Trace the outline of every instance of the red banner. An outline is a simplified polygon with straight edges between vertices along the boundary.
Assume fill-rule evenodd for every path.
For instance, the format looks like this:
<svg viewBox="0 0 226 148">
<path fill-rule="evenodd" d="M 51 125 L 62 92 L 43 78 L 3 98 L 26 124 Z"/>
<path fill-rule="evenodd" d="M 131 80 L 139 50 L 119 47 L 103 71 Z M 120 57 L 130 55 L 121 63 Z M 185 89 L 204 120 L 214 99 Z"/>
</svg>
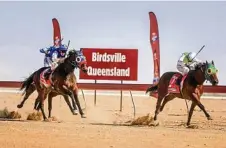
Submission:
<svg viewBox="0 0 226 148">
<path fill-rule="evenodd" d="M 88 68 L 88 73 L 86 74 L 80 71 L 80 79 L 84 79 L 103 80 L 126 80 L 137 81 L 138 60 L 138 50 L 136 49 L 114 49 L 94 48 L 82 48 L 83 52 L 86 57 Z"/>
<path fill-rule="evenodd" d="M 160 54 L 159 37 L 158 24 L 156 16 L 153 12 L 149 12 L 150 26 L 150 41 L 153 54 L 154 71 L 154 73 L 153 84 L 157 84 L 159 80 L 160 76 Z M 158 98 L 158 93 L 156 92 L 153 93 L 149 95 L 156 98 Z"/>
<path fill-rule="evenodd" d="M 62 41 L 61 37 L 61 33 L 59 23 L 57 19 L 55 18 L 52 19 L 53 27 L 53 40 L 54 46 L 59 47 L 61 44 L 61 39 Z"/>
<path fill-rule="evenodd" d="M 160 77 L 160 52 L 159 39 L 159 35 L 157 19 L 154 13 L 153 12 L 149 12 L 150 24 L 150 41 L 153 54 L 154 70 L 154 75 L 153 84 L 157 83 Z"/>
</svg>

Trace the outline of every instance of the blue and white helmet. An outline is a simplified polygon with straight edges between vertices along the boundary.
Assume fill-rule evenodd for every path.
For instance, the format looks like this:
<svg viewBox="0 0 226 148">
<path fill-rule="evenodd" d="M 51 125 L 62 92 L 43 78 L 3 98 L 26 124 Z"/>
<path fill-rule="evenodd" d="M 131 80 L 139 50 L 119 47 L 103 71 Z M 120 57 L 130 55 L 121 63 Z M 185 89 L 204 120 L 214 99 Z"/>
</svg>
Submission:
<svg viewBox="0 0 226 148">
<path fill-rule="evenodd" d="M 63 51 L 63 50 L 66 51 L 67 51 L 68 47 L 67 45 L 63 44 L 58 48 Z"/>
</svg>

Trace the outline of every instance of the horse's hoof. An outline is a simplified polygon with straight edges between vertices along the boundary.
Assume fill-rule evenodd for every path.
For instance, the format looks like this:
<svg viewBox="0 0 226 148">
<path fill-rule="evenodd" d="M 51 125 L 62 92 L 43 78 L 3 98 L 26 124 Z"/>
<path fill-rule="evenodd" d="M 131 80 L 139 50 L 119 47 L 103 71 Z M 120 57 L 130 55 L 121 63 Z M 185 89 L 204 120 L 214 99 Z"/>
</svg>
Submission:
<svg viewBox="0 0 226 148">
<path fill-rule="evenodd" d="M 155 120 L 154 120 L 147 125 L 149 126 L 159 126 L 160 125 L 159 121 Z"/>
<path fill-rule="evenodd" d="M 49 116 L 48 120 L 53 121 L 58 121 L 58 119 L 54 116 L 50 117 Z"/>
<path fill-rule="evenodd" d="M 51 122 L 51 118 L 44 118 L 44 120 L 42 121 L 47 122 Z"/>
<path fill-rule="evenodd" d="M 196 125 L 189 125 L 185 128 L 194 129 L 198 129 L 198 126 Z"/>
<path fill-rule="evenodd" d="M 78 115 L 78 110 L 73 110 L 73 115 Z"/>
<path fill-rule="evenodd" d="M 20 104 L 16 106 L 18 107 L 16 108 L 22 108 L 24 106 Z"/>
<path fill-rule="evenodd" d="M 209 120 L 213 120 L 214 119 L 210 116 L 206 118 Z"/>
<path fill-rule="evenodd" d="M 81 118 L 86 118 L 86 116 L 87 115 L 83 114 L 82 113 Z"/>
<path fill-rule="evenodd" d="M 51 122 L 51 119 L 45 119 L 42 121 L 47 122 Z"/>
<path fill-rule="evenodd" d="M 78 115 L 78 113 L 73 112 L 73 115 Z"/>
</svg>

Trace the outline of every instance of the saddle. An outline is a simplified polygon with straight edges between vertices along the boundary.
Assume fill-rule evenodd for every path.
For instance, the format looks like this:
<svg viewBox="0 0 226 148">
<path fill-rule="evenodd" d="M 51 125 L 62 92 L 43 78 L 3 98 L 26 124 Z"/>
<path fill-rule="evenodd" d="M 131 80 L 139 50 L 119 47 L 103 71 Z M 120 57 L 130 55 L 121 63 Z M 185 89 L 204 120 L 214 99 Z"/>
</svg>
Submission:
<svg viewBox="0 0 226 148">
<path fill-rule="evenodd" d="M 50 67 L 46 69 L 40 74 L 40 81 L 47 87 L 52 86 L 52 83 L 50 77 L 51 73 L 53 72 Z"/>
<path fill-rule="evenodd" d="M 45 80 L 48 80 L 50 75 L 52 72 L 51 68 L 48 68 L 46 72 L 45 71 L 44 76 Z"/>
</svg>

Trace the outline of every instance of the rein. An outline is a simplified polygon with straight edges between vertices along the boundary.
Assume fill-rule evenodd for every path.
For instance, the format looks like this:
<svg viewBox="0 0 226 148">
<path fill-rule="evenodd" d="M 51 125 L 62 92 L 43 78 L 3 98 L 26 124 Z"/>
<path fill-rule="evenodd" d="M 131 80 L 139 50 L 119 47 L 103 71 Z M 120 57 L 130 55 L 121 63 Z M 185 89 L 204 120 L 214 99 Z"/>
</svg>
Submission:
<svg viewBox="0 0 226 148">
<path fill-rule="evenodd" d="M 73 62 L 69 61 L 68 61 L 72 66 L 77 67 L 79 66 L 77 64 L 74 60 Z"/>
<path fill-rule="evenodd" d="M 68 63 L 70 63 L 73 67 L 77 68 L 75 67 L 79 67 L 77 62 L 75 61 L 77 60 L 70 61 L 68 56 Z"/>
<path fill-rule="evenodd" d="M 206 69 L 208 68 L 206 64 L 205 67 L 205 71 L 204 71 L 202 66 L 200 69 L 204 74 L 204 77 L 206 81 L 210 81 L 210 75 L 208 74 Z"/>
</svg>

